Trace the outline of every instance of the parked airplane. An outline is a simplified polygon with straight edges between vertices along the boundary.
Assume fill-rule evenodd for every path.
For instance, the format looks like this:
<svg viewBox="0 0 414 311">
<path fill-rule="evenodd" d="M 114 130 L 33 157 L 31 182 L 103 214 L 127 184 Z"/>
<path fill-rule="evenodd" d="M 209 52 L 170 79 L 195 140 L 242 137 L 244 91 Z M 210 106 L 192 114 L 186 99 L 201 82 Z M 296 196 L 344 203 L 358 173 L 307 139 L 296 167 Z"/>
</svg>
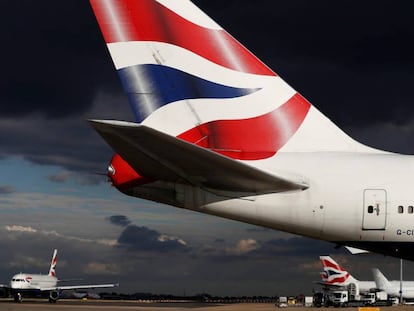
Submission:
<svg viewBox="0 0 414 311">
<path fill-rule="evenodd" d="M 379 269 L 376 268 L 372 269 L 375 282 L 377 288 L 383 291 L 387 292 L 388 295 L 392 297 L 400 297 L 400 281 L 397 280 L 389 281 Z M 414 299 L 414 281 L 403 281 L 402 286 L 402 299 Z"/>
<path fill-rule="evenodd" d="M 114 186 L 125 194 L 192 210 L 314 238 L 403 258 L 414 259 L 413 244 L 414 200 L 411 181 L 414 174 L 414 158 L 370 148 L 353 140 L 243 46 L 188 0 L 90 0 L 91 4 L 138 123 L 106 120 L 90 120 L 91 124 L 116 152 L 108 169 L 108 174 Z"/>
<path fill-rule="evenodd" d="M 49 302 L 55 303 L 60 297 L 62 291 L 65 290 L 88 289 L 99 288 L 109 288 L 118 286 L 118 284 L 106 284 L 84 285 L 80 285 L 62 286 L 58 285 L 59 280 L 56 276 L 55 268 L 57 263 L 57 251 L 55 248 L 53 255 L 48 275 L 36 274 L 20 273 L 13 276 L 10 282 L 10 286 L 7 288 L 13 296 L 15 302 L 22 302 L 22 297 L 24 293 L 34 293 L 49 292 Z M 4 285 L 2 289 L 5 289 Z"/>
<path fill-rule="evenodd" d="M 353 283 L 359 290 L 359 292 L 369 292 L 376 289 L 376 283 L 373 281 L 362 281 L 358 280 L 352 276 L 349 272 L 342 267 L 334 260 L 329 256 L 320 256 L 320 260 L 322 264 L 324 271 L 322 275 L 322 285 L 329 287 L 337 287 L 348 286 Z"/>
</svg>

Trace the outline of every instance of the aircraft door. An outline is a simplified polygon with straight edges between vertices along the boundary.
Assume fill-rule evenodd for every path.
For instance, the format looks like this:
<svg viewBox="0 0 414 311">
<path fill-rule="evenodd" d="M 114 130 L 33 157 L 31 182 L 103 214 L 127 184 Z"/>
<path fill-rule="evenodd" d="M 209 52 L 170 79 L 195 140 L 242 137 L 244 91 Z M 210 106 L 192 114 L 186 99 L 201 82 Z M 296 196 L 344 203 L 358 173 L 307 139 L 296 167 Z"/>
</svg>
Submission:
<svg viewBox="0 0 414 311">
<path fill-rule="evenodd" d="M 386 190 L 382 189 L 364 189 L 363 209 L 363 213 L 362 230 L 385 230 L 386 226 L 386 220 L 387 208 L 386 199 L 387 197 Z"/>
</svg>

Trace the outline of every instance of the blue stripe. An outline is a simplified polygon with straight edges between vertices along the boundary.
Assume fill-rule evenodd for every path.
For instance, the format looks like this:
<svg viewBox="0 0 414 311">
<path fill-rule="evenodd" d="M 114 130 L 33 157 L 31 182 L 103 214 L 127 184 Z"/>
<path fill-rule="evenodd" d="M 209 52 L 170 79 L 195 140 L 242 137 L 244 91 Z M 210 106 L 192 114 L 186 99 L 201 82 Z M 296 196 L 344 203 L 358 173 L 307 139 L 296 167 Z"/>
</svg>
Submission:
<svg viewBox="0 0 414 311">
<path fill-rule="evenodd" d="M 329 271 L 327 272 L 329 276 L 338 275 L 342 274 L 342 273 L 335 271 L 331 270 L 327 270 Z"/>
<path fill-rule="evenodd" d="M 148 64 L 128 67 L 118 70 L 124 89 L 128 96 L 137 121 L 140 122 L 157 109 L 163 106 L 176 101 L 188 99 L 205 98 L 232 98 L 244 96 L 260 90 L 259 88 L 237 88 L 215 83 L 170 67 L 159 65 Z"/>
</svg>

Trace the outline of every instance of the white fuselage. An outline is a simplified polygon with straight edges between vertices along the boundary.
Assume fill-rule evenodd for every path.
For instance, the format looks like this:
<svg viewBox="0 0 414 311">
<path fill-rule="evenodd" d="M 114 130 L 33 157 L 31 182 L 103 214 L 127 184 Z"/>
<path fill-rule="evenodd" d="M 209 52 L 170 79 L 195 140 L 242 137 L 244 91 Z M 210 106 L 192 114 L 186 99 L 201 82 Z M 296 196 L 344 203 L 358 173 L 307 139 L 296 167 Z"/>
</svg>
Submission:
<svg viewBox="0 0 414 311">
<path fill-rule="evenodd" d="M 58 279 L 53 276 L 37 274 L 32 274 L 20 273 L 13 276 L 10 282 L 10 288 L 13 290 L 39 290 L 56 287 Z"/>
<path fill-rule="evenodd" d="M 412 281 L 403 281 L 402 286 L 402 297 L 405 299 L 414 299 L 414 282 Z M 393 281 L 389 281 L 391 286 L 389 288 L 385 288 L 384 291 L 386 291 L 389 296 L 398 297 L 400 296 L 400 281 L 395 280 Z"/>
<path fill-rule="evenodd" d="M 279 154 L 274 162 L 277 166 L 274 171 L 290 170 L 306 177 L 309 188 L 303 191 L 297 192 L 262 195 L 258 196 L 256 202 L 258 220 L 264 225 L 313 237 L 334 241 L 413 241 L 413 236 L 406 232 L 413 229 L 414 219 L 409 218 L 408 207 L 414 204 L 414 197 L 410 180 L 414 169 L 414 157 L 390 154 L 325 153 L 313 153 Z M 404 213 L 398 213 L 398 206 L 404 206 Z M 396 230 L 403 230 L 406 234 L 398 235 Z M 373 206 L 373 210 L 369 213 L 368 206 Z"/>
<path fill-rule="evenodd" d="M 270 161 L 255 161 L 251 164 L 270 172 L 285 172 L 288 179 L 295 176 L 310 185 L 308 189 L 300 191 L 260 194 L 253 193 L 249 196 L 226 192 L 220 193 L 216 190 L 202 189 L 180 184 L 158 183 L 157 186 L 174 189 L 176 194 L 174 199 L 180 207 L 263 226 L 288 232 L 347 245 L 361 246 L 362 242 L 368 250 L 373 245 L 365 243 L 378 243 L 384 246 L 384 242 L 397 253 L 398 243 L 410 243 L 414 241 L 414 195 L 412 181 L 414 174 L 414 157 L 388 153 L 354 153 L 304 152 L 302 153 L 280 153 Z M 138 187 L 128 194 L 172 204 L 169 200 L 162 200 L 158 188 L 150 190 L 151 186 L 146 188 L 145 193 Z"/>
</svg>

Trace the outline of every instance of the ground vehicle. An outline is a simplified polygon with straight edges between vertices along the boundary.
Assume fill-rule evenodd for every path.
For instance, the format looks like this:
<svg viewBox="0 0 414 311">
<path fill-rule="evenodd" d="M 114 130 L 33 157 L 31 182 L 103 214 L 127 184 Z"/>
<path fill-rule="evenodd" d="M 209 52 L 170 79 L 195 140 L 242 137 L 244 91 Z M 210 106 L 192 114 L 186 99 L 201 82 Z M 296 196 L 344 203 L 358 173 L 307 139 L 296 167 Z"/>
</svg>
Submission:
<svg viewBox="0 0 414 311">
<path fill-rule="evenodd" d="M 313 304 L 314 306 L 320 308 L 318 307 L 323 307 L 327 306 L 326 303 L 327 301 L 326 292 L 315 292 L 313 296 Z"/>
<path fill-rule="evenodd" d="M 330 296 L 329 294 L 330 300 L 335 307 L 341 307 L 346 306 L 349 301 L 348 296 L 348 291 L 346 290 L 341 290 L 337 291 L 333 291 Z"/>
<path fill-rule="evenodd" d="M 313 306 L 314 302 L 314 301 L 312 296 L 306 296 L 305 299 L 304 303 L 305 307 L 309 307 Z"/>
<path fill-rule="evenodd" d="M 325 304 L 326 307 L 332 305 L 336 307 L 348 307 L 371 306 L 379 306 L 392 305 L 391 300 L 388 300 L 387 294 L 384 292 L 372 292 L 360 294 L 361 295 L 352 296 L 349 290 L 336 290 L 330 292 L 327 296 L 328 301 Z"/>
<path fill-rule="evenodd" d="M 288 305 L 288 300 L 286 296 L 281 296 L 283 297 L 279 297 L 277 306 L 280 307 L 287 307 Z"/>
</svg>

